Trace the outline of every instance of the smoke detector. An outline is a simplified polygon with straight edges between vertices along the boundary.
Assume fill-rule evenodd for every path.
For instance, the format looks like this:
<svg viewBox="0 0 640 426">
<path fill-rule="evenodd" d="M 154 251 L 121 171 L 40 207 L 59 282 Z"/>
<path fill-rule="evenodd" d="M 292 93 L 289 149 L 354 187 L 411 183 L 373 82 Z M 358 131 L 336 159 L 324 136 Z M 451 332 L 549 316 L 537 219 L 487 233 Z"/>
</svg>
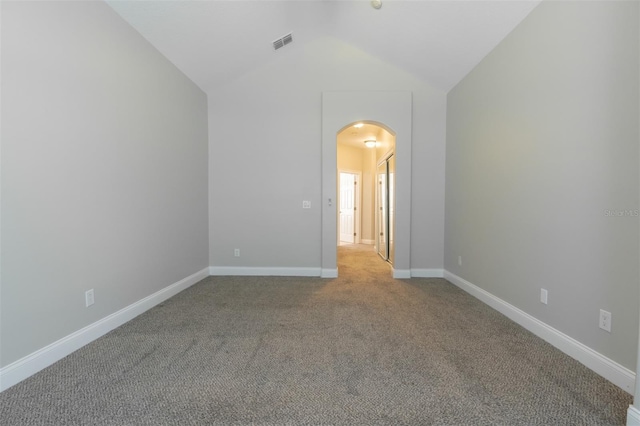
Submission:
<svg viewBox="0 0 640 426">
<path fill-rule="evenodd" d="M 375 9 L 380 9 L 382 5 L 382 1 L 380 0 L 371 0 L 371 6 Z"/>
</svg>

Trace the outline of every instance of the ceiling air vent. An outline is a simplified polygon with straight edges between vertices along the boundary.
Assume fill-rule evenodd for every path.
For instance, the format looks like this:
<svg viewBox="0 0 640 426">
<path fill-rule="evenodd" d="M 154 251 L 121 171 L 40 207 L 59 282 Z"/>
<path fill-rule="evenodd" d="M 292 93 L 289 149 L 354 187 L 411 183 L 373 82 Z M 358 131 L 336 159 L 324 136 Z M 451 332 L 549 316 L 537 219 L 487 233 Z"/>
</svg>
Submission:
<svg viewBox="0 0 640 426">
<path fill-rule="evenodd" d="M 273 42 L 273 46 L 275 50 L 277 50 L 292 42 L 293 41 L 292 37 L 292 33 L 289 33 L 281 38 L 274 41 Z"/>
</svg>

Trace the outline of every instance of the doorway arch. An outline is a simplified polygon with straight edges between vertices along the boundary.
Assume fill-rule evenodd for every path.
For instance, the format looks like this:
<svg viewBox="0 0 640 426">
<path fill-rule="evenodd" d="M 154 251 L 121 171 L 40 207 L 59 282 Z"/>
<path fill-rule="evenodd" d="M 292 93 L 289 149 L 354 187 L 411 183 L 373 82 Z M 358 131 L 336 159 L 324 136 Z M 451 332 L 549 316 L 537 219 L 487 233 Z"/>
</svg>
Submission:
<svg viewBox="0 0 640 426">
<path fill-rule="evenodd" d="M 321 276 L 329 278 L 338 276 L 337 263 L 337 175 L 337 148 L 336 139 L 339 132 L 352 123 L 361 122 L 378 123 L 396 134 L 396 198 L 395 261 L 393 267 L 393 278 L 407 278 L 411 276 L 410 270 L 411 200 L 411 150 L 412 96 L 411 92 L 324 92 L 322 100 L 322 186 L 321 215 L 322 219 L 321 254 Z"/>
<path fill-rule="evenodd" d="M 339 245 L 347 243 L 359 243 L 372 244 L 381 258 L 389 263 L 394 264 L 395 188 L 395 132 L 387 125 L 369 120 L 364 120 L 356 123 L 351 123 L 339 130 L 337 135 L 338 193 L 338 237 Z M 350 185 L 354 169 L 360 177 L 358 184 Z M 351 210 L 351 194 L 356 195 L 355 205 L 359 205 L 356 210 Z M 385 165 L 384 170 L 381 174 L 381 165 Z M 365 141 L 375 141 L 369 145 Z"/>
</svg>

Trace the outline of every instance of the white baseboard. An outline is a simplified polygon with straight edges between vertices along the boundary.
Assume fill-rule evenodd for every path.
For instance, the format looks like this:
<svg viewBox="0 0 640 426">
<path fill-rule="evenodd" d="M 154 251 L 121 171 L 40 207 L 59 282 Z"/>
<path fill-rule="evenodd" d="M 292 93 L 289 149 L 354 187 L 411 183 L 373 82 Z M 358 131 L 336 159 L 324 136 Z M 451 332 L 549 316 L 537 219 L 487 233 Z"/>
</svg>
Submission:
<svg viewBox="0 0 640 426">
<path fill-rule="evenodd" d="M 632 405 L 630 405 L 628 410 L 627 411 L 627 426 L 640 426 L 640 412 L 637 408 Z"/>
<path fill-rule="evenodd" d="M 321 278 L 337 278 L 338 276 L 338 269 L 332 269 L 322 268 L 321 271 Z"/>
<path fill-rule="evenodd" d="M 407 279 L 411 278 L 411 270 L 409 269 L 395 269 L 394 267 L 393 271 L 392 276 L 395 279 Z"/>
<path fill-rule="evenodd" d="M 322 273 L 321 268 L 308 268 L 286 267 L 229 267 L 213 266 L 209 268 L 209 274 L 213 276 L 292 276 L 315 277 L 320 277 Z"/>
<path fill-rule="evenodd" d="M 419 278 L 443 278 L 445 272 L 441 269 L 412 269 L 406 270 L 401 270 L 393 269 L 393 278 L 398 279 L 406 279 L 414 277 Z"/>
<path fill-rule="evenodd" d="M 444 278 L 444 269 L 415 269 L 411 268 L 411 277 L 422 278 Z"/>
<path fill-rule="evenodd" d="M 82 347 L 132 319 L 187 288 L 208 276 L 208 267 L 130 305 L 69 335 L 0 369 L 0 392 L 16 384 L 47 367 Z"/>
<path fill-rule="evenodd" d="M 373 245 L 375 244 L 375 242 L 374 240 L 362 239 L 361 239 L 360 243 L 362 244 Z"/>
<path fill-rule="evenodd" d="M 640 411 L 633 406 L 629 406 L 628 410 L 627 411 L 627 420 L 626 425 L 629 426 L 640 426 Z"/>
<path fill-rule="evenodd" d="M 523 327 L 583 364 L 595 372 L 627 392 L 634 395 L 635 373 L 583 344 L 512 305 L 454 274 L 444 270 L 444 278 L 506 316 Z"/>
</svg>

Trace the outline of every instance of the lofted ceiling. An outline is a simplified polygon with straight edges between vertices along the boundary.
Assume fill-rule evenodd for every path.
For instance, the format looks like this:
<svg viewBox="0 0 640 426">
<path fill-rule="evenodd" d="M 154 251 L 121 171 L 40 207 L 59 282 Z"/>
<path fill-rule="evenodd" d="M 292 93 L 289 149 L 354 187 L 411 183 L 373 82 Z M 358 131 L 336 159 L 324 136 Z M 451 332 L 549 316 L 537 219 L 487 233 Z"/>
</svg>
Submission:
<svg viewBox="0 0 640 426">
<path fill-rule="evenodd" d="M 319 37 L 331 36 L 409 72 L 438 89 L 447 92 L 456 84 L 510 32 L 517 26 L 540 1 L 520 0 L 382 0 L 382 7 L 377 10 L 366 0 L 253 0 L 160 0 L 107 0 L 108 4 L 207 93 L 270 60 L 276 53 L 271 42 L 292 31 L 295 40 L 287 49 L 299 49 Z"/>
</svg>

